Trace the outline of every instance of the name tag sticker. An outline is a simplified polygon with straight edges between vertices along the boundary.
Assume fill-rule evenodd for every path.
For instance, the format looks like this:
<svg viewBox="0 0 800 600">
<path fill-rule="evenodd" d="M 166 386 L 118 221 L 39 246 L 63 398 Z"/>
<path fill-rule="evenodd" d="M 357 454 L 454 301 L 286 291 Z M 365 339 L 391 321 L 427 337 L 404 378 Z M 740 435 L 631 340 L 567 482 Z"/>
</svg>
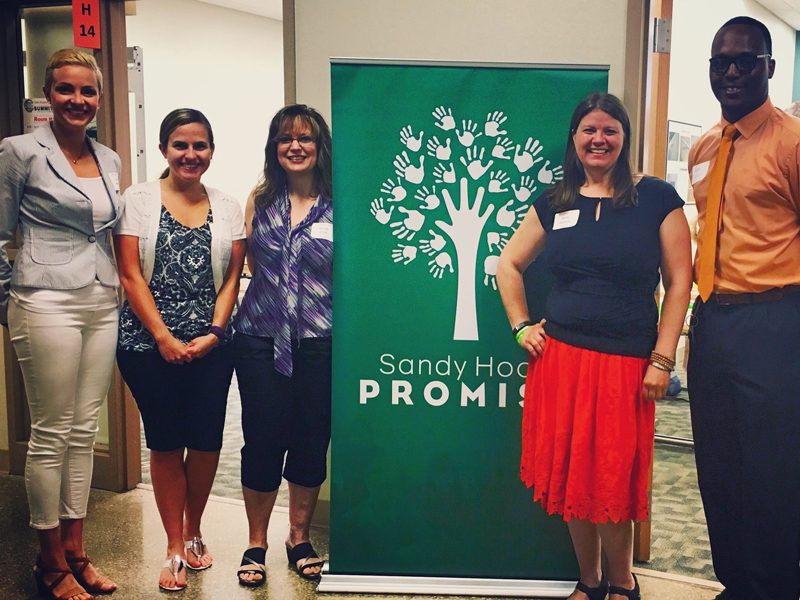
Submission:
<svg viewBox="0 0 800 600">
<path fill-rule="evenodd" d="M 705 178 L 709 170 L 710 165 L 710 161 L 709 161 L 695 165 L 692 169 L 691 176 L 691 183 L 694 184 Z"/>
<path fill-rule="evenodd" d="M 119 173 L 117 172 L 109 172 L 108 175 L 113 185 L 116 192 L 120 192 L 120 186 Z"/>
<path fill-rule="evenodd" d="M 578 221 L 580 212 L 578 209 L 574 209 L 555 214 L 554 220 L 553 230 L 557 230 L 572 227 L 576 225 Z"/>
<path fill-rule="evenodd" d="M 311 224 L 310 233 L 311 237 L 317 239 L 322 239 L 333 242 L 333 227 L 331 223 L 318 223 L 320 222 Z"/>
</svg>

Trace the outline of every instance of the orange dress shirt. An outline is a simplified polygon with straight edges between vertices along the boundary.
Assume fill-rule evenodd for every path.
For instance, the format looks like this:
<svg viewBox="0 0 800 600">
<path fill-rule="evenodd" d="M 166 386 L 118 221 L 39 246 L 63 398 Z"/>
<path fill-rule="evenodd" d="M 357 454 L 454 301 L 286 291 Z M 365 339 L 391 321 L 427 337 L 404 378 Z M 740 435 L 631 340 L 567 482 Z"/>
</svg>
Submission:
<svg viewBox="0 0 800 600">
<path fill-rule="evenodd" d="M 776 108 L 768 98 L 765 103 L 735 123 L 739 135 L 734 139 L 723 191 L 715 272 L 714 292 L 733 293 L 759 292 L 778 287 L 800 284 L 800 120 Z M 728 123 L 724 118 L 698 140 L 689 152 L 689 174 L 698 211 L 698 246 L 702 243 L 709 178 L 721 141 L 722 131 Z M 695 263 L 695 281 L 698 271 L 697 257 Z"/>
</svg>

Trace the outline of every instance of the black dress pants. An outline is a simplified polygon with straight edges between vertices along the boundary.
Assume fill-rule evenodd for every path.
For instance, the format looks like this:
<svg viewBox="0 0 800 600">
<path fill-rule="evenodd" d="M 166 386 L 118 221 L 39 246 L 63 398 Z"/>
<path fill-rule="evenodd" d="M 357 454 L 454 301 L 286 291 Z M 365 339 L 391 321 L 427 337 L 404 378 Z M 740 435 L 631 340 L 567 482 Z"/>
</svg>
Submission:
<svg viewBox="0 0 800 600">
<path fill-rule="evenodd" d="M 798 600 L 800 594 L 800 402 L 800 294 L 793 294 L 776 301 L 752 304 L 720 305 L 712 301 L 695 305 L 692 325 L 688 380 L 698 479 L 709 531 L 715 574 L 737 600 Z"/>
</svg>

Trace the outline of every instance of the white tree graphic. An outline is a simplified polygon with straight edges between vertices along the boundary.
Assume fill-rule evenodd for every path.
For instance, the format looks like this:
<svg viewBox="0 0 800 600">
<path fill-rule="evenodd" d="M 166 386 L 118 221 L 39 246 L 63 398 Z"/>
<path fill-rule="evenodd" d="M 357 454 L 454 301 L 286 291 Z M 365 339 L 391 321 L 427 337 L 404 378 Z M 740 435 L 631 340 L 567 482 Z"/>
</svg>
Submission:
<svg viewBox="0 0 800 600">
<path fill-rule="evenodd" d="M 532 135 L 521 141 L 510 140 L 506 126 L 508 118 L 501 110 L 489 110 L 484 119 L 456 118 L 451 107 L 439 106 L 432 110 L 434 133 L 425 138 L 424 128 L 416 132 L 409 123 L 399 129 L 400 148 L 392 163 L 392 172 L 377 188 L 378 192 L 371 202 L 369 210 L 378 223 L 399 240 L 390 255 L 394 263 L 405 266 L 418 259 L 425 261 L 429 274 L 438 279 L 453 275 L 457 276 L 457 292 L 453 340 L 479 340 L 476 301 L 476 288 L 480 279 L 483 285 L 495 290 L 498 255 L 527 211 L 538 184 L 548 185 L 562 178 L 562 166 L 553 164 L 543 156 L 543 146 Z M 478 272 L 479 256 L 483 256 L 482 273 Z"/>
</svg>

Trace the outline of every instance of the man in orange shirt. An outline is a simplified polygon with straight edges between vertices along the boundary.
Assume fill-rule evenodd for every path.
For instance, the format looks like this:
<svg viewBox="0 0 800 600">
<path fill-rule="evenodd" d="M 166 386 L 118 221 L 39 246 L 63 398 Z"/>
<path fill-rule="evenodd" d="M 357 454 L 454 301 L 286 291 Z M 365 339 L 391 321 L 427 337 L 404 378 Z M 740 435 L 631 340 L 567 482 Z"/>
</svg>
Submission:
<svg viewBox="0 0 800 600">
<path fill-rule="evenodd" d="M 722 109 L 722 120 L 698 140 L 689 154 L 689 171 L 698 210 L 700 228 L 694 274 L 703 300 L 696 302 L 692 322 L 688 380 L 699 484 L 707 519 L 715 572 L 726 588 L 719 600 L 799 600 L 800 591 L 800 369 L 796 366 L 800 350 L 800 120 L 772 106 L 767 87 L 775 69 L 770 32 L 762 23 L 748 17 L 736 17 L 723 25 L 712 40 L 709 81 Z"/>
</svg>

